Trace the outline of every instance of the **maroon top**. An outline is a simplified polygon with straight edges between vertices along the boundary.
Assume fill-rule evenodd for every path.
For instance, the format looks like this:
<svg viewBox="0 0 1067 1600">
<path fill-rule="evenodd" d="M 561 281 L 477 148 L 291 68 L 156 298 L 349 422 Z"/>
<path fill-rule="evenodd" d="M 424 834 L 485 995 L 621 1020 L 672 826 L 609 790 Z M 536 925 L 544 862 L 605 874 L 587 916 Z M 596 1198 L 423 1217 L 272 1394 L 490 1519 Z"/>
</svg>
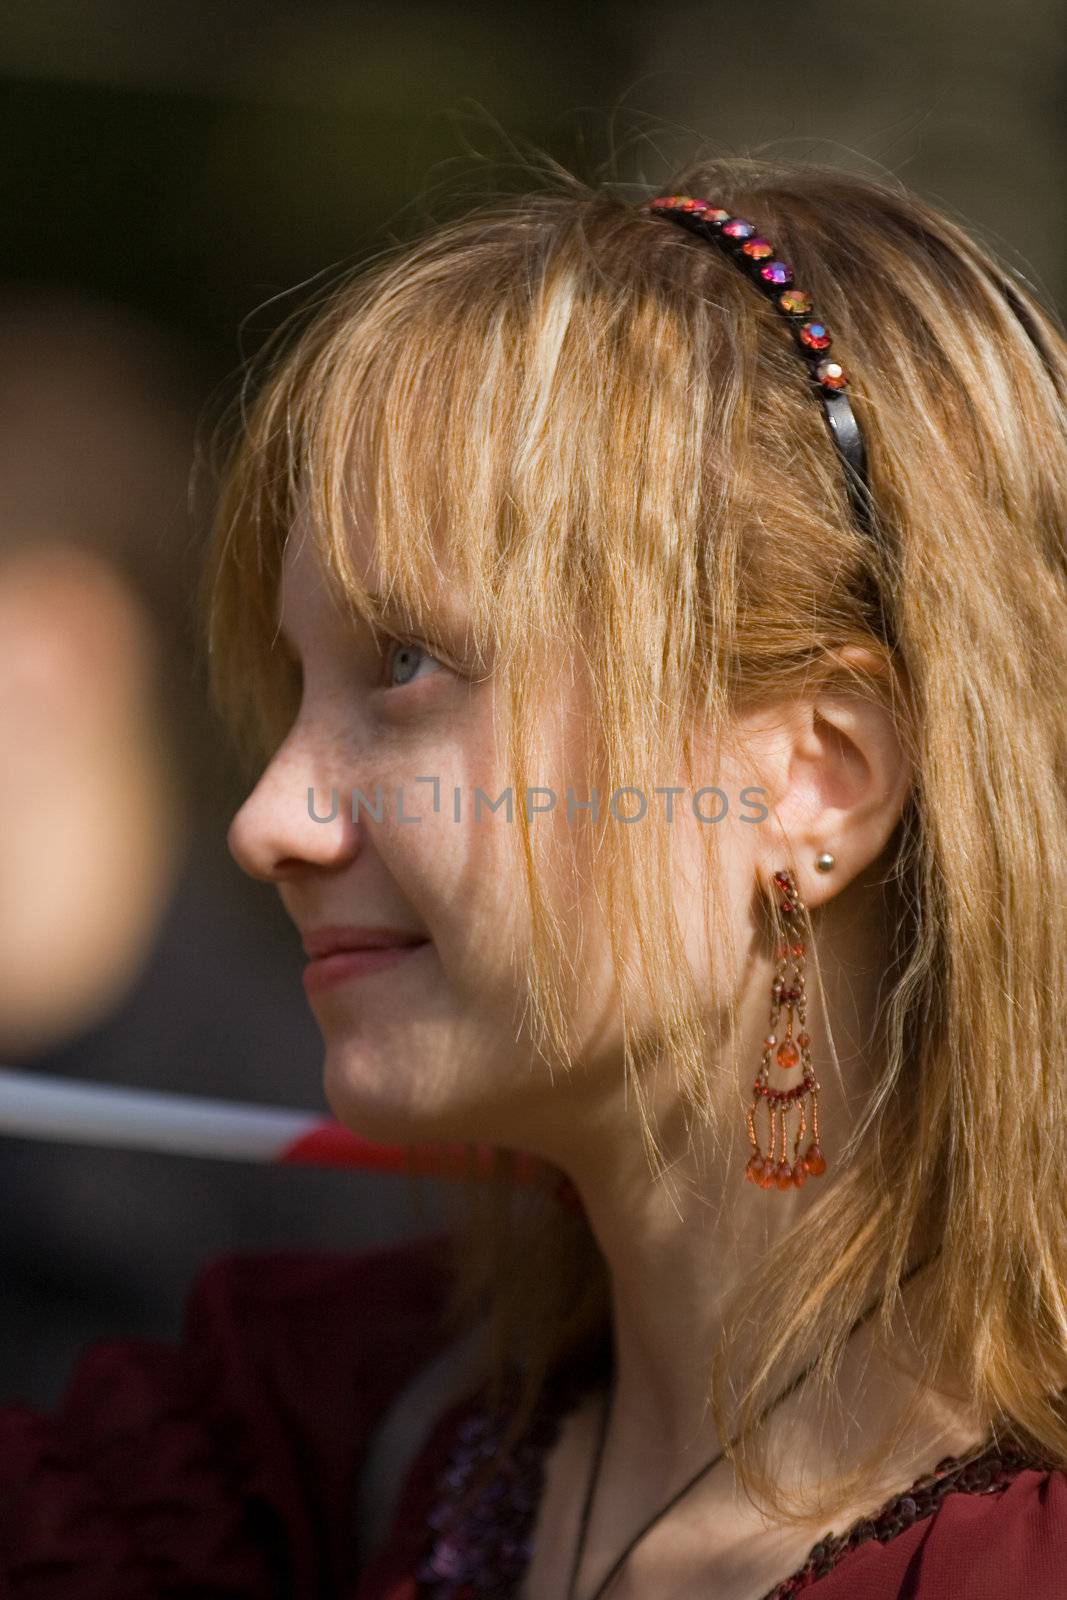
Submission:
<svg viewBox="0 0 1067 1600">
<path fill-rule="evenodd" d="M 415 1600 L 424 1593 L 414 1574 L 435 1546 L 431 1518 L 442 1497 L 441 1473 L 457 1460 L 459 1427 L 477 1413 L 475 1394 L 441 1415 L 408 1472 L 389 1538 L 361 1575 L 355 1571 L 352 1532 L 358 1474 L 375 1427 L 405 1383 L 446 1343 L 436 1318 L 448 1270 L 444 1235 L 346 1255 L 318 1251 L 241 1254 L 214 1261 L 200 1272 L 189 1297 L 181 1341 L 175 1345 L 144 1339 L 97 1341 L 83 1352 L 54 1415 L 16 1404 L 0 1410 L 0 1600 L 238 1600 Z M 802 1572 L 773 1591 L 776 1600 L 802 1591 L 816 1600 L 1059 1600 L 1067 1594 L 1067 1472 L 987 1454 L 963 1469 L 945 1464 L 842 1537 L 820 1541 Z"/>
</svg>

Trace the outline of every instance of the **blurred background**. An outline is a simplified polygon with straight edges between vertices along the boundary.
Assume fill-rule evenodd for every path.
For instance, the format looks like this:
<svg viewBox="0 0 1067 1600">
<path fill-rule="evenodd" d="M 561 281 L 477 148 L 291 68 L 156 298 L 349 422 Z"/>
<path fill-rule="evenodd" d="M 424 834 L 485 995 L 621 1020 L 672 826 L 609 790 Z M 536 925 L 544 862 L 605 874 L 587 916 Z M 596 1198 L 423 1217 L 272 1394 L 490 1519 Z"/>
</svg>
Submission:
<svg viewBox="0 0 1067 1600">
<path fill-rule="evenodd" d="M 868 1 L 618 4 L 282 4 L 277 0 L 189 0 L 181 6 L 45 2 L 6 9 L 0 45 L 0 1064 L 66 1077 L 322 1111 L 319 1035 L 302 994 L 300 945 L 271 888 L 245 880 L 226 852 L 225 828 L 245 793 L 230 748 L 206 706 L 191 604 L 204 522 L 189 506 L 189 472 L 245 360 L 307 291 L 431 213 L 442 184 L 499 182 L 511 141 L 534 145 L 588 178 L 611 162 L 616 176 L 659 185 L 700 140 L 730 151 L 800 155 L 893 172 L 969 225 L 1061 308 L 1067 291 L 1065 9 L 1051 0 Z M 441 1194 L 390 1176 L 269 1167 L 0 1137 L 0 1400 L 54 1405 L 80 1347 L 98 1335 L 175 1335 L 189 1281 L 202 1259 L 229 1249 L 286 1245 L 356 1248 L 436 1226 Z"/>
</svg>

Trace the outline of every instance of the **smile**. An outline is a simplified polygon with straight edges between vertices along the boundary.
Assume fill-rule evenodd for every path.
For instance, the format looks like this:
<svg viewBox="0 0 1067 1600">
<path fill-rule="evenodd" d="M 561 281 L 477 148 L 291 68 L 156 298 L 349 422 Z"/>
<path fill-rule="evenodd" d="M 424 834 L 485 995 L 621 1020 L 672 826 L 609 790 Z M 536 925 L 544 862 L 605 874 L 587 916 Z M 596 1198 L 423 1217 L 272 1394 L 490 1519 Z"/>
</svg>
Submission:
<svg viewBox="0 0 1067 1600">
<path fill-rule="evenodd" d="M 310 961 L 303 970 L 303 985 L 308 996 L 320 994 L 342 983 L 393 968 L 407 960 L 432 942 L 426 939 L 418 943 L 365 949 L 341 950 Z"/>
</svg>

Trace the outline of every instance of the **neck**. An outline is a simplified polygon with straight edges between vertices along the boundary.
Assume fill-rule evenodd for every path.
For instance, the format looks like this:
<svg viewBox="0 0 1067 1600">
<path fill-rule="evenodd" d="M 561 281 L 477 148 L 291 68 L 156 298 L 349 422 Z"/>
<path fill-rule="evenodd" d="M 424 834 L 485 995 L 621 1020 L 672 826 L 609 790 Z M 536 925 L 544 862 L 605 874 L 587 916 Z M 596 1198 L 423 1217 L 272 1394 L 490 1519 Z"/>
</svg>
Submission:
<svg viewBox="0 0 1067 1600">
<path fill-rule="evenodd" d="M 711 1356 L 720 1348 L 734 1291 L 772 1245 L 822 1201 L 871 1080 L 869 1033 L 880 969 L 875 961 L 869 974 L 824 957 L 824 994 L 835 1023 L 836 1067 L 824 1045 L 826 1034 L 818 1018 L 809 1019 L 816 1078 L 827 1090 L 820 1097 L 820 1128 L 830 1170 L 799 1189 L 765 1191 L 742 1180 L 748 1149 L 742 1112 L 732 1083 L 723 1095 L 723 1121 L 709 1133 L 669 1103 L 657 1108 L 656 1127 L 668 1178 L 653 1184 L 639 1130 L 623 1099 L 567 1109 L 581 1144 L 548 1153 L 575 1183 L 609 1273 L 615 1362 L 614 1392 L 590 1529 L 588 1575 L 603 1574 L 639 1528 L 727 1443 L 717 1432 L 709 1406 Z M 923 1374 L 921 1329 L 914 1366 L 877 1355 L 873 1315 L 847 1344 L 835 1387 L 837 1421 L 829 1425 L 810 1384 L 803 1384 L 771 1413 L 768 1432 L 777 1477 L 804 1495 L 816 1489 L 826 1472 L 836 1480 L 856 1472 L 857 1496 L 843 1507 L 836 1526 L 844 1527 L 911 1482 L 944 1455 L 962 1453 L 982 1440 L 986 1431 L 964 1401 L 929 1386 Z M 767 1523 L 751 1504 L 739 1509 L 728 1461 L 697 1484 L 670 1515 L 670 1528 L 683 1531 L 691 1517 L 695 1550 L 708 1574 L 709 1526 L 723 1529 L 736 1560 L 786 1560 L 785 1544 L 768 1554 Z M 870 1445 L 915 1400 L 915 1420 L 884 1460 L 878 1482 L 858 1472 Z M 900 1350 L 906 1326 L 915 1327 L 921 1272 L 903 1291 Z M 765 1020 L 761 1003 L 741 1056 L 756 1064 Z M 586 1419 L 579 1452 L 590 1463 L 601 1398 Z M 795 1260 L 796 1281 L 822 1270 L 800 1247 Z M 809 1357 L 787 1363 L 771 1395 L 781 1393 Z M 798 1566 L 816 1537 L 807 1526 L 795 1534 Z M 734 1148 L 723 1154 L 721 1129 L 734 1129 Z M 794 1533 L 779 1526 L 776 1534 L 788 1544 Z"/>
</svg>

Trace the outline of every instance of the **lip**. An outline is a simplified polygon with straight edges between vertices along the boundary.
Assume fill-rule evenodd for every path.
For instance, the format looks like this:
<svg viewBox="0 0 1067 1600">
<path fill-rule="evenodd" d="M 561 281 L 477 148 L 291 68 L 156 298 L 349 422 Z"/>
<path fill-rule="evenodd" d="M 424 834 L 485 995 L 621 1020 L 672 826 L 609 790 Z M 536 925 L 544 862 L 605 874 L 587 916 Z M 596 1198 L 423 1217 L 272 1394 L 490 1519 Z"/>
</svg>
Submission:
<svg viewBox="0 0 1067 1600">
<path fill-rule="evenodd" d="M 311 960 L 303 970 L 302 979 L 306 994 L 310 997 L 324 993 L 344 983 L 390 969 L 404 962 L 429 945 L 431 941 L 425 940 L 370 948 L 335 950 L 331 953 Z"/>
<path fill-rule="evenodd" d="M 427 936 L 407 930 L 378 925 L 324 925 L 303 931 L 302 940 L 305 953 L 309 958 L 316 959 L 342 951 L 346 952 L 410 946 L 427 942 Z"/>
</svg>

